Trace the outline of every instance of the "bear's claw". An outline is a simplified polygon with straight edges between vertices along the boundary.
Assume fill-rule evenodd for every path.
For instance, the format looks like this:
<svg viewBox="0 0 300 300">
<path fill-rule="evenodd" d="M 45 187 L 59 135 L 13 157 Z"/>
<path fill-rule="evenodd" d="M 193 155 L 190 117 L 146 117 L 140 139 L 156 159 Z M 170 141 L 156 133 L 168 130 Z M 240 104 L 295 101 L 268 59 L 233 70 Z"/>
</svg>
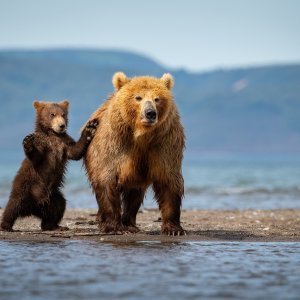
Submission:
<svg viewBox="0 0 300 300">
<path fill-rule="evenodd" d="M 93 119 L 89 121 L 88 122 L 85 128 L 85 129 L 87 136 L 87 140 L 90 141 L 91 141 L 91 140 L 94 136 L 96 132 L 97 128 L 99 124 L 99 123 L 98 119 Z"/>
<path fill-rule="evenodd" d="M 124 232 L 127 233 L 138 233 L 140 231 L 139 228 L 133 225 L 128 225 L 127 227 L 126 225 L 122 227 L 124 227 Z"/>
<path fill-rule="evenodd" d="M 33 148 L 33 144 L 35 137 L 35 135 L 34 134 L 30 134 L 26 136 L 23 141 L 23 146 L 26 151 L 31 151 Z"/>
<path fill-rule="evenodd" d="M 123 225 L 115 222 L 99 222 L 99 229 L 101 233 L 107 233 L 119 235 L 117 234 L 123 234 L 125 231 L 125 229 Z"/>
<path fill-rule="evenodd" d="M 187 235 L 187 233 L 180 225 L 176 225 L 171 223 L 166 223 L 162 225 L 162 230 L 161 228 L 162 233 L 167 235 L 170 236 L 176 236 Z"/>
</svg>

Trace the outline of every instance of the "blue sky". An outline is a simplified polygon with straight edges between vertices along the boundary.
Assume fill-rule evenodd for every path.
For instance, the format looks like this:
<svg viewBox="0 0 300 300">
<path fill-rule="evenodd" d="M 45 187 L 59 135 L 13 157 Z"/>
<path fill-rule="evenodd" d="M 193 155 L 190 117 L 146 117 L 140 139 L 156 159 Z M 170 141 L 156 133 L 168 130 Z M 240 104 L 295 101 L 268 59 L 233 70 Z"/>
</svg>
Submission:
<svg viewBox="0 0 300 300">
<path fill-rule="evenodd" d="M 230 68 L 242 66 L 300 62 L 300 0 L 209 0 L 205 1 L 197 0 L 156 0 L 146 1 L 140 0 L 114 1 L 80 0 L 0 0 L 0 49 L 15 48 L 52 48 L 63 47 L 110 48 L 134 51 L 148 56 L 172 68 L 182 68 L 197 71 L 219 68 Z"/>
</svg>

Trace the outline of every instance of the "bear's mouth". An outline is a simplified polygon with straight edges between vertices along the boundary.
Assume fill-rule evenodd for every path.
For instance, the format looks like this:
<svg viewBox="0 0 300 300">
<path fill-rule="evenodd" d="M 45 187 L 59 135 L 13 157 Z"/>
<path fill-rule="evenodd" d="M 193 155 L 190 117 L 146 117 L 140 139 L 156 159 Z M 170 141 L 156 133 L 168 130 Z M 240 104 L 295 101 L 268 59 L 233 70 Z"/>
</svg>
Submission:
<svg viewBox="0 0 300 300">
<path fill-rule="evenodd" d="M 55 133 L 60 134 L 67 132 L 66 131 L 66 126 L 62 127 L 63 126 L 56 126 L 52 127 L 52 129 Z"/>
<path fill-rule="evenodd" d="M 157 123 L 157 119 L 153 119 L 149 120 L 150 119 L 143 118 L 141 121 L 141 122 L 144 126 L 149 127 L 155 125 Z"/>
</svg>

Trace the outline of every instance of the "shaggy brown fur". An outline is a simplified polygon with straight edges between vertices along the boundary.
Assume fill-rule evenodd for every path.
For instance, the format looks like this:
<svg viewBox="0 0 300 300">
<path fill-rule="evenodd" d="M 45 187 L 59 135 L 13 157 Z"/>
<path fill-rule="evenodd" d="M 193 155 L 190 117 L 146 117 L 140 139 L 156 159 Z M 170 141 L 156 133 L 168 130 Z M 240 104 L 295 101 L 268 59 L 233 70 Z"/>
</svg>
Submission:
<svg viewBox="0 0 300 300">
<path fill-rule="evenodd" d="M 69 159 L 78 160 L 82 157 L 95 133 L 99 121 L 93 120 L 90 121 L 82 132 L 80 139 L 77 143 L 66 133 L 68 108 L 68 101 L 64 101 L 59 103 L 41 102 L 33 102 L 36 110 L 36 128 L 34 133 L 24 137 L 23 145 L 26 156 L 14 180 L 10 197 L 4 212 L 1 227 L 3 230 L 12 231 L 15 220 L 19 217 L 23 217 L 33 215 L 41 219 L 41 226 L 42 230 L 68 229 L 58 225 L 63 216 L 65 209 L 66 201 L 61 191 L 68 158 Z"/>
<path fill-rule="evenodd" d="M 101 126 L 98 130 L 85 156 L 84 160 L 89 179 L 95 193 L 99 208 L 98 215 L 99 227 L 102 232 L 110 232 L 125 231 L 134 232 L 138 231 L 136 224 L 136 216 L 144 198 L 147 188 L 152 185 L 162 216 L 162 232 L 166 234 L 180 235 L 185 233 L 180 224 L 180 216 L 181 202 L 184 191 L 183 180 L 181 168 L 184 146 L 184 133 L 176 106 L 171 93 L 171 89 L 173 85 L 173 77 L 169 74 L 164 74 L 162 78 L 144 77 L 127 78 L 124 73 L 116 73 L 113 77 L 115 92 L 89 119 L 101 118 Z"/>
</svg>

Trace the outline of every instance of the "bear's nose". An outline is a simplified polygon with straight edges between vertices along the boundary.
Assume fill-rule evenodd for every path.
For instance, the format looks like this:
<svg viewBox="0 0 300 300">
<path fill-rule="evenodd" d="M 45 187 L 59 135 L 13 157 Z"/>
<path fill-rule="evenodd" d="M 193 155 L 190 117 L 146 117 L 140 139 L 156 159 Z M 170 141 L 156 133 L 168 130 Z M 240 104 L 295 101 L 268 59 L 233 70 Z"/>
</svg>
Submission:
<svg viewBox="0 0 300 300">
<path fill-rule="evenodd" d="M 147 119 L 152 121 L 156 119 L 157 114 L 156 111 L 151 108 L 149 108 L 145 110 L 145 115 Z"/>
<path fill-rule="evenodd" d="M 60 127 L 60 129 L 65 129 L 66 125 L 64 124 L 62 124 L 58 127 Z"/>
</svg>

